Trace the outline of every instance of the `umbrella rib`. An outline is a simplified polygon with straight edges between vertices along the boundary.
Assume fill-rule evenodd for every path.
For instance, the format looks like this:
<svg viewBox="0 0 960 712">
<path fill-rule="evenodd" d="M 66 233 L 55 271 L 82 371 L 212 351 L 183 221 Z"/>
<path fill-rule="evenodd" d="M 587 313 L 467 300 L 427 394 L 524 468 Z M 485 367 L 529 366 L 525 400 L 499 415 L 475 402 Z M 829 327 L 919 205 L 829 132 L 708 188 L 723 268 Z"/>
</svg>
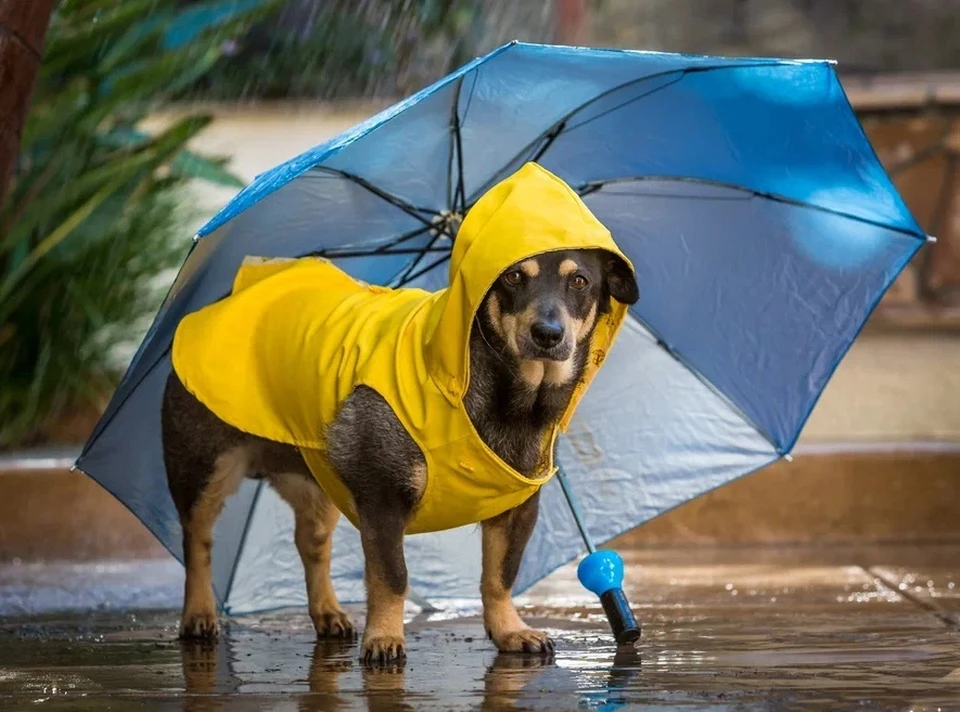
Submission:
<svg viewBox="0 0 960 712">
<path fill-rule="evenodd" d="M 450 162 L 448 169 L 448 203 L 454 212 L 463 211 L 466 205 L 466 200 L 464 184 L 463 155 L 461 125 L 459 114 L 459 105 L 463 80 L 461 76 L 457 82 L 451 109 L 451 118 L 452 140 Z M 450 195 L 450 179 L 453 167 L 454 158 L 456 158 L 457 168 L 457 176 L 456 187 Z"/>
<path fill-rule="evenodd" d="M 394 195 L 383 190 L 361 177 L 343 170 L 331 168 L 326 166 L 316 166 L 312 170 L 319 172 L 324 172 L 342 177 L 356 184 L 401 210 L 422 223 L 427 227 L 445 231 L 443 226 L 432 222 L 424 217 L 422 213 L 438 216 L 442 213 L 434 209 L 418 207 Z"/>
<path fill-rule="evenodd" d="M 677 70 L 677 76 L 667 83 L 655 87 L 646 92 L 628 99 L 577 124 L 570 126 L 569 119 L 562 121 L 547 135 L 544 143 L 531 160 L 537 162 L 561 134 L 568 134 L 612 113 L 630 104 L 644 99 L 661 90 L 665 89 L 682 80 L 685 75 L 683 71 Z"/>
<path fill-rule="evenodd" d="M 334 259 L 342 259 L 399 255 L 416 255 L 420 257 L 429 253 L 447 253 L 451 250 L 447 248 L 439 248 L 432 247 L 428 248 L 406 248 L 394 250 L 375 251 L 355 250 L 350 250 L 316 251 L 304 254 L 303 257 L 313 256 Z"/>
<path fill-rule="evenodd" d="M 564 122 L 566 126 L 564 133 L 570 133 L 612 113 L 628 105 L 648 97 L 660 91 L 668 88 L 681 81 L 686 75 L 687 71 L 677 71 L 677 76 L 668 81 L 645 92 L 619 103 L 612 107 L 578 123 L 571 125 L 569 120 Z M 669 76 L 667 73 L 660 76 Z"/>
<path fill-rule="evenodd" d="M 394 248 L 435 228 L 434 224 L 430 226 L 425 225 L 403 234 L 385 243 L 366 248 L 354 247 L 350 245 L 342 247 L 316 250 L 305 253 L 300 256 L 316 256 L 333 258 L 338 257 L 349 257 L 374 256 L 388 254 L 413 254 L 420 252 L 423 248 L 402 248 L 398 250 Z"/>
<path fill-rule="evenodd" d="M 445 252 L 449 253 L 449 250 L 444 248 L 434 248 L 435 244 L 440 237 L 440 233 L 436 233 L 431 239 L 425 249 L 419 251 L 418 256 L 413 260 L 400 277 L 398 281 L 400 285 L 405 284 L 408 280 L 409 276 L 421 263 L 428 252 Z"/>
<path fill-rule="evenodd" d="M 451 254 L 449 253 L 444 256 L 434 261 L 411 275 L 407 275 L 405 281 L 399 282 L 397 285 L 398 288 L 413 281 L 449 260 L 451 259 Z"/>
<path fill-rule="evenodd" d="M 556 135 L 548 142 L 552 143 L 563 131 L 562 125 L 568 124 L 570 119 L 590 105 L 614 93 L 632 85 L 648 81 L 680 72 L 681 76 L 676 81 L 680 80 L 690 74 L 721 70 L 742 69 L 777 66 L 790 66 L 796 63 L 789 61 L 780 62 L 746 62 L 739 64 L 709 65 L 698 67 L 690 67 L 679 69 L 672 69 L 625 81 L 581 103 L 559 119 L 547 130 L 539 135 L 505 163 L 503 167 L 494 173 L 490 180 L 485 183 L 478 189 L 477 193 L 482 194 L 490 186 L 496 183 L 501 175 L 511 166 L 524 155 L 530 152 L 537 143 L 556 131 Z M 537 160 L 542 156 L 546 149 L 542 147 L 537 154 Z M 671 86 L 677 82 L 672 82 L 657 89 Z"/>
<path fill-rule="evenodd" d="M 885 223 L 842 211 L 809 203 L 776 193 L 758 190 L 734 183 L 709 179 L 684 176 L 656 175 L 640 175 L 614 178 L 582 184 L 576 191 L 582 197 L 598 191 L 607 185 L 636 182 L 673 182 L 705 185 L 736 190 L 747 194 L 776 202 L 819 211 L 910 236 L 919 239 L 926 240 L 926 235 L 907 228 L 890 225 Z"/>
<path fill-rule="evenodd" d="M 458 109 L 460 89 L 462 82 L 462 78 L 457 82 L 451 107 L 450 130 L 450 140 L 447 179 L 447 206 L 453 207 L 456 196 L 456 190 L 453 185 L 452 179 L 453 175 L 453 166 L 455 154 L 458 149 L 458 126 L 459 122 L 458 113 Z"/>
</svg>

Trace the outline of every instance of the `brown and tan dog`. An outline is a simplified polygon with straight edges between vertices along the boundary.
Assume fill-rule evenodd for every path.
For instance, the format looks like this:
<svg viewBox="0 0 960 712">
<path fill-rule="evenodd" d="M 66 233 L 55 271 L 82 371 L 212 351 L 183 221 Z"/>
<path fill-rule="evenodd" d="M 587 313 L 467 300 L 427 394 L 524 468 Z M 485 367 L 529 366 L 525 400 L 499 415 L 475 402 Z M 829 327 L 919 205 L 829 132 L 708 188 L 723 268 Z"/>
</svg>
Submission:
<svg viewBox="0 0 960 712">
<path fill-rule="evenodd" d="M 600 249 L 541 253 L 506 269 L 487 293 L 470 330 L 469 355 L 470 380 L 464 399 L 466 411 L 482 441 L 517 472 L 531 477 L 547 453 L 543 453 L 544 434 L 559 420 L 584 369 L 590 338 L 600 316 L 610 309 L 611 298 L 628 305 L 638 301 L 638 288 L 632 271 L 623 261 Z M 354 636 L 354 626 L 339 604 L 330 580 L 331 534 L 340 515 L 311 474 L 297 448 L 249 435 L 223 422 L 186 390 L 175 372 L 167 382 L 162 411 L 163 447 L 169 486 L 181 520 L 186 568 L 185 598 L 180 634 L 184 637 L 213 637 L 219 631 L 210 567 L 213 527 L 226 499 L 245 477 L 264 478 L 295 511 L 295 543 L 304 564 L 310 615 L 319 636 Z M 408 586 L 402 539 L 424 487 L 426 461 L 386 401 L 370 388 L 358 386 L 344 402 L 326 433 L 328 459 L 355 501 L 366 563 L 367 615 L 360 656 L 367 661 L 391 662 L 404 657 L 403 606 Z M 510 596 L 524 550 L 537 519 L 539 498 L 535 494 L 521 505 L 482 523 L 483 560 L 481 590 L 486 630 L 500 651 L 550 653 L 554 645 L 545 633 L 529 628 L 518 615 Z"/>
</svg>

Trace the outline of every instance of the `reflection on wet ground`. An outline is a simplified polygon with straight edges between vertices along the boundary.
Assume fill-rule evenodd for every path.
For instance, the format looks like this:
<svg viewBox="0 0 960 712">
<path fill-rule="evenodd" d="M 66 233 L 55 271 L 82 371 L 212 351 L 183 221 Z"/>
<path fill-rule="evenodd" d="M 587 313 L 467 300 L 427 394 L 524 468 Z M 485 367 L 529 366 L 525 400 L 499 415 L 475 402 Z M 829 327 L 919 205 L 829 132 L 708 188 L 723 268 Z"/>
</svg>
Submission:
<svg viewBox="0 0 960 712">
<path fill-rule="evenodd" d="M 818 551 L 635 552 L 630 555 L 629 591 L 645 633 L 636 651 L 616 651 L 598 605 L 581 591 L 569 566 L 520 599 L 532 624 L 548 629 L 559 642 L 554 660 L 496 654 L 476 617 L 412 614 L 407 630 L 409 660 L 403 668 L 368 669 L 359 664 L 356 643 L 316 642 L 302 610 L 233 619 L 216 645 L 182 645 L 175 639 L 176 611 L 93 609 L 87 612 L 20 614 L 0 619 L 0 705 L 3 709 L 312 710 L 624 710 L 649 708 L 702 710 L 863 709 L 960 710 L 960 635 L 955 621 L 960 609 L 958 547 L 937 546 L 920 549 L 892 548 Z"/>
</svg>

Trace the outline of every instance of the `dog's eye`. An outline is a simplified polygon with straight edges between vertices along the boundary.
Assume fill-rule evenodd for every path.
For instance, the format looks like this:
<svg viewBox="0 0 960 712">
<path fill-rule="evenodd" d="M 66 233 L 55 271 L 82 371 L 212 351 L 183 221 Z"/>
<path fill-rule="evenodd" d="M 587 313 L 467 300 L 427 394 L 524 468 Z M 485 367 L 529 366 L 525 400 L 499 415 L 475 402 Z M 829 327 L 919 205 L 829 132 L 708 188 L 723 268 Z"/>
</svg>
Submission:
<svg viewBox="0 0 960 712">
<path fill-rule="evenodd" d="M 515 286 L 519 285 L 522 282 L 523 276 L 520 270 L 513 270 L 508 272 L 504 276 L 504 280 L 508 285 Z"/>
<path fill-rule="evenodd" d="M 577 290 L 581 290 L 587 287 L 589 283 L 587 279 L 582 275 L 578 274 L 573 276 L 571 280 L 571 286 Z"/>
</svg>

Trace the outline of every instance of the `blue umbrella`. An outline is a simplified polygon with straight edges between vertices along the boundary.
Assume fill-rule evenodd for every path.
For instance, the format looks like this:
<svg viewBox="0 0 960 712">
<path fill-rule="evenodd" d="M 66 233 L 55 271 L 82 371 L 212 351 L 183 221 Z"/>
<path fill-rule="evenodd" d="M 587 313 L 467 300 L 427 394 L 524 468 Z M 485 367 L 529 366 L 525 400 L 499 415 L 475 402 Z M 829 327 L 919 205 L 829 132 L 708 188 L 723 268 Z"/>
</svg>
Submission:
<svg viewBox="0 0 960 712">
<path fill-rule="evenodd" d="M 563 475 L 544 486 L 539 521 L 526 552 L 515 590 L 522 591 L 557 567 L 693 497 L 789 455 L 819 395 L 881 296 L 926 239 L 870 148 L 830 62 L 695 56 L 512 43 L 499 48 L 352 129 L 256 178 L 205 226 L 77 465 L 125 503 L 177 557 L 182 557 L 178 519 L 167 489 L 161 454 L 160 407 L 172 336 L 181 317 L 225 295 L 244 256 L 326 255 L 360 280 L 387 285 L 442 289 L 456 224 L 484 191 L 528 161 L 536 161 L 575 187 L 635 265 L 642 295 L 558 448 Z M 228 613 L 306 604 L 301 564 L 294 545 L 292 515 L 271 490 L 251 480 L 230 500 L 216 527 L 213 555 L 214 589 Z M 406 539 L 411 589 L 420 602 L 476 600 L 481 556 L 478 530 L 472 527 Z M 342 600 L 363 600 L 363 561 L 358 533 L 343 520 L 334 536 L 333 580 Z M 617 588 L 619 559 L 603 552 L 581 567 L 582 581 L 598 594 Z M 624 626 L 632 626 L 624 601 L 618 599 Z"/>
</svg>

